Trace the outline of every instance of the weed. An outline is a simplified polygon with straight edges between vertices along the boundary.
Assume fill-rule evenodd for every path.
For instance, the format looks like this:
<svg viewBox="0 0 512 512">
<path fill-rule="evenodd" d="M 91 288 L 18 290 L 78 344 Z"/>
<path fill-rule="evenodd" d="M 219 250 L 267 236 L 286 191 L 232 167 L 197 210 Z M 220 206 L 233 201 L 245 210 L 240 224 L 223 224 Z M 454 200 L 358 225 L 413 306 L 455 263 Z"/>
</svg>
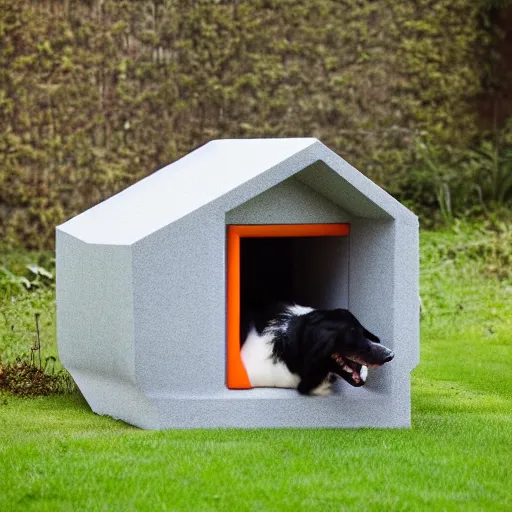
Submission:
<svg viewBox="0 0 512 512">
<path fill-rule="evenodd" d="M 5 299 L 10 299 L 28 291 L 33 291 L 39 288 L 53 287 L 54 283 L 54 273 L 47 269 L 35 263 L 24 264 L 23 274 L 16 274 L 4 266 L 0 266 L 0 300 Z"/>
<path fill-rule="evenodd" d="M 492 139 L 482 140 L 477 148 L 467 152 L 464 166 L 468 169 L 464 174 L 471 176 L 474 185 L 478 190 L 483 202 L 488 205 L 504 205 L 512 201 L 512 120 L 510 120 L 503 129 L 496 132 Z"/>
<path fill-rule="evenodd" d="M 52 253 L 33 253 L 13 252 L 0 254 L 3 264 L 0 268 L 0 391 L 7 391 L 22 396 L 31 396 L 73 392 L 76 388 L 69 374 L 63 369 L 58 357 L 55 339 L 55 314 L 54 259 Z"/>
<path fill-rule="evenodd" d="M 439 216 L 445 226 L 450 227 L 455 219 L 482 217 L 487 219 L 499 212 L 510 220 L 510 211 L 505 211 L 512 201 L 512 118 L 503 127 L 483 136 L 468 148 L 456 148 L 448 145 L 440 146 L 430 143 L 428 134 L 424 133 L 415 142 L 412 154 L 412 164 L 406 181 L 401 190 L 401 199 L 419 213 L 424 213 L 422 220 L 425 225 L 434 225 L 439 223 Z"/>
<path fill-rule="evenodd" d="M 3 366 L 0 362 L 0 392 L 9 392 L 16 395 L 26 397 L 57 394 L 70 393 L 74 392 L 76 388 L 72 379 L 68 373 L 63 370 L 53 375 L 46 373 L 45 369 L 39 368 L 23 360 L 19 360 L 14 364 Z"/>
</svg>

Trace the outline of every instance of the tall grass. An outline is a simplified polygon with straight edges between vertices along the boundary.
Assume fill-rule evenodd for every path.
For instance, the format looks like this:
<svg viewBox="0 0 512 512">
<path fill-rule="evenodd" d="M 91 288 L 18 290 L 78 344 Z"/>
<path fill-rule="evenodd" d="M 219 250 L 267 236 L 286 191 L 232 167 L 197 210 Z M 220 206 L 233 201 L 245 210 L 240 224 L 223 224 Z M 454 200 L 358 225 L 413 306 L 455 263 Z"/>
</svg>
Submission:
<svg viewBox="0 0 512 512">
<path fill-rule="evenodd" d="M 478 139 L 470 148 L 456 148 L 448 145 L 440 146 L 431 143 L 426 134 L 416 140 L 413 150 L 411 167 L 401 193 L 401 197 L 409 206 L 422 215 L 422 220 L 426 226 L 441 223 L 449 227 L 456 218 L 487 218 L 497 212 L 508 220 L 512 219 L 509 209 L 512 205 L 512 118 L 501 128 Z"/>
</svg>

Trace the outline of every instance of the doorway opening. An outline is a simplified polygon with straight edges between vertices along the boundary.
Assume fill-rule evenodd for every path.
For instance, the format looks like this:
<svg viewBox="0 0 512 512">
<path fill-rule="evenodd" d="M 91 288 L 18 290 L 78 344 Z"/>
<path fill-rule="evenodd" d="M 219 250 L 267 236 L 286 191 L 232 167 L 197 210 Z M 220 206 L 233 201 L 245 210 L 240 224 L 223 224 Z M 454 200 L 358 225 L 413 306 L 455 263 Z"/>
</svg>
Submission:
<svg viewBox="0 0 512 512">
<path fill-rule="evenodd" d="M 289 302 L 320 308 L 348 307 L 349 285 L 349 224 L 289 224 L 285 225 L 227 225 L 227 339 L 226 382 L 228 389 L 252 389 L 240 356 L 241 338 L 241 317 L 249 311 L 266 307 L 276 302 Z"/>
</svg>

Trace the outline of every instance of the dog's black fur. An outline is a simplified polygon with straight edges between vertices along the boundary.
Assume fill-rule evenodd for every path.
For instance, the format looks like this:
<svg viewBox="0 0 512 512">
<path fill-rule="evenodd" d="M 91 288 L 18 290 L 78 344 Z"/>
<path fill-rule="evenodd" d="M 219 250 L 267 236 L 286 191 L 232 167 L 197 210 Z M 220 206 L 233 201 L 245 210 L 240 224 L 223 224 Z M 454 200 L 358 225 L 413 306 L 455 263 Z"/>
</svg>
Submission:
<svg viewBox="0 0 512 512">
<path fill-rule="evenodd" d="M 353 386 L 362 386 L 365 382 L 360 373 L 363 364 L 370 367 L 379 366 L 393 359 L 395 353 L 381 344 L 378 337 L 364 328 L 352 313 L 345 309 L 323 310 L 314 310 L 305 314 L 295 315 L 291 313 L 289 304 L 278 304 L 265 311 L 261 311 L 248 321 L 243 322 L 241 337 L 244 341 L 252 324 L 260 335 L 263 331 L 273 332 L 272 347 L 272 357 L 275 363 L 284 363 L 290 372 L 300 377 L 298 391 L 303 394 L 308 394 L 333 374 L 337 374 Z"/>
</svg>

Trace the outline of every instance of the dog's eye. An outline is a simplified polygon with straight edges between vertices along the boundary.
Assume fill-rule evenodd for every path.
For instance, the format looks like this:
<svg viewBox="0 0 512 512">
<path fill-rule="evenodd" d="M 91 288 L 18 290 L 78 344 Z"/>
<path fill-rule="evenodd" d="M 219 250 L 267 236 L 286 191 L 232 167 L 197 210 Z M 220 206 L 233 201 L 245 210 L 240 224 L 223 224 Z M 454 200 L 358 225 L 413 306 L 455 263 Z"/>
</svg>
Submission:
<svg viewBox="0 0 512 512">
<path fill-rule="evenodd" d="M 350 327 L 349 330 L 350 333 L 353 334 L 357 331 L 356 330 L 355 327 Z"/>
</svg>

